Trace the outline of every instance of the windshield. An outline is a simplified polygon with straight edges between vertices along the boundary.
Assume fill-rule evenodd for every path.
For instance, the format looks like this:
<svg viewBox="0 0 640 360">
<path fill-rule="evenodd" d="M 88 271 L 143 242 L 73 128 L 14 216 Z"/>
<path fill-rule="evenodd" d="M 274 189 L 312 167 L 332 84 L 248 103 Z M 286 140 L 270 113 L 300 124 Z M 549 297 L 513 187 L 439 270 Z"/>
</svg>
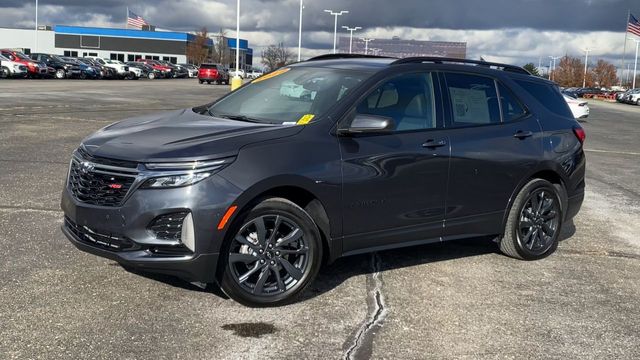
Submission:
<svg viewBox="0 0 640 360">
<path fill-rule="evenodd" d="M 306 124 L 319 117 L 344 98 L 346 94 L 357 86 L 371 74 L 367 72 L 360 72 L 325 68 L 296 67 L 280 69 L 255 80 L 249 85 L 242 88 L 216 103 L 209 108 L 209 112 L 212 116 L 232 118 L 240 120 L 276 124 Z"/>
</svg>

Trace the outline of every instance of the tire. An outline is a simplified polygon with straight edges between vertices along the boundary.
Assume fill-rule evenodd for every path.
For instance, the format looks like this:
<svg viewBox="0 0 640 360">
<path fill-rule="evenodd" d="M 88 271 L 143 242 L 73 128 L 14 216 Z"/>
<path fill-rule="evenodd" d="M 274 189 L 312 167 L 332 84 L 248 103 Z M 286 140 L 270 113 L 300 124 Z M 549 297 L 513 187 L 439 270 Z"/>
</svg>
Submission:
<svg viewBox="0 0 640 360">
<path fill-rule="evenodd" d="M 202 80 L 198 80 L 199 84 L 203 84 L 205 82 Z"/>
<path fill-rule="evenodd" d="M 639 106 L 640 106 L 640 99 L 636 100 L 635 104 Z"/>
<path fill-rule="evenodd" d="M 149 72 L 147 77 L 149 77 L 147 78 L 151 80 L 155 79 L 155 74 L 153 72 Z"/>
<path fill-rule="evenodd" d="M 0 70 L 0 78 L 6 78 L 4 79 L 11 77 L 11 74 L 8 68 L 4 67 L 3 66 Z"/>
<path fill-rule="evenodd" d="M 64 79 L 66 76 L 65 70 L 61 69 L 57 69 L 55 73 L 55 78 L 58 79 Z"/>
<path fill-rule="evenodd" d="M 211 81 L 207 81 L 207 84 L 210 85 L 211 83 Z"/>
<path fill-rule="evenodd" d="M 257 307 L 279 306 L 292 302 L 306 289 L 316 276 L 321 265 L 322 253 L 321 237 L 317 226 L 307 212 L 292 202 L 281 198 L 269 198 L 258 204 L 244 216 L 240 216 L 229 230 L 227 239 L 220 254 L 221 288 L 229 297 L 246 306 Z"/>
<path fill-rule="evenodd" d="M 499 242 L 500 249 L 505 255 L 522 260 L 535 260 L 547 257 L 557 249 L 559 236 L 562 227 L 564 212 L 559 188 L 548 181 L 543 179 L 533 179 L 524 186 L 517 196 L 509 212 L 503 235 Z"/>
</svg>

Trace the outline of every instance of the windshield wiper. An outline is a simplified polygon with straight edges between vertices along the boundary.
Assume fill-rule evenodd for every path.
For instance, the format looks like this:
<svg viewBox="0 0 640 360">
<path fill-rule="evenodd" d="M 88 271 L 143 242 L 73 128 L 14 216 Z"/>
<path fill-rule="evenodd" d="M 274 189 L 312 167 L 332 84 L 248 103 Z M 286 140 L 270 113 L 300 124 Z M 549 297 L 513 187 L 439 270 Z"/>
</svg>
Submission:
<svg viewBox="0 0 640 360">
<path fill-rule="evenodd" d="M 226 118 L 226 119 L 242 121 L 254 123 L 265 123 L 265 122 L 255 118 L 249 117 L 244 115 L 228 114 L 213 114 L 213 113 L 209 111 L 209 114 L 212 116 L 222 118 Z"/>
</svg>

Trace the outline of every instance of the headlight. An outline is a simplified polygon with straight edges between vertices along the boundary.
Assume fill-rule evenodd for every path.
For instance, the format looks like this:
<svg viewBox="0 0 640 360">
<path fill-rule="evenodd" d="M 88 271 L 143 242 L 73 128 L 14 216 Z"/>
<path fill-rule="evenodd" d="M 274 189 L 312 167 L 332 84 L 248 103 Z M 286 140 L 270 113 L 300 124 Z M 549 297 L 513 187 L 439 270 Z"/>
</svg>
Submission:
<svg viewBox="0 0 640 360">
<path fill-rule="evenodd" d="M 144 182 L 140 188 L 154 189 L 152 188 L 170 188 L 188 186 L 195 184 L 209 177 L 232 162 L 235 158 L 231 157 L 222 159 L 186 162 L 164 163 L 148 163 L 144 165 L 148 170 L 160 172 L 157 177 L 152 177 Z"/>
<path fill-rule="evenodd" d="M 187 186 L 192 185 L 205 179 L 211 176 L 213 174 L 210 172 L 202 172 L 198 173 L 194 173 L 181 175 L 174 175 L 162 177 L 153 178 L 146 181 L 142 184 L 141 188 L 169 188 Z"/>
</svg>

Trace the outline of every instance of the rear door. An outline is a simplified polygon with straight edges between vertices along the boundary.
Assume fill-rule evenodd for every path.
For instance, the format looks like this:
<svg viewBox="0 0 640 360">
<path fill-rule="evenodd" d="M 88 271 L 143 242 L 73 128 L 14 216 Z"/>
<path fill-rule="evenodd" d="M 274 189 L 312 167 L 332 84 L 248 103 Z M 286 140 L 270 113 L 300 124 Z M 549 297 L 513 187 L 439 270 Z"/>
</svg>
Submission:
<svg viewBox="0 0 640 360">
<path fill-rule="evenodd" d="M 537 120 L 504 84 L 491 77 L 468 73 L 445 72 L 441 74 L 447 119 L 448 135 L 451 145 L 451 157 L 445 231 L 445 237 L 452 238 L 473 235 L 488 235 L 502 232 L 502 222 L 510 197 L 525 175 L 537 166 L 542 157 L 542 135 L 540 126 Z"/>
<path fill-rule="evenodd" d="M 345 253 L 352 253 L 365 249 L 393 246 L 401 243 L 435 241 L 442 235 L 449 157 L 449 147 L 443 124 L 443 115 L 436 75 L 429 72 L 416 72 L 395 76 L 385 81 L 356 106 L 352 115 L 359 114 L 382 116 L 393 119 L 396 128 L 390 133 L 340 137 L 339 142 L 342 156 L 344 233 L 343 249 Z"/>
</svg>

